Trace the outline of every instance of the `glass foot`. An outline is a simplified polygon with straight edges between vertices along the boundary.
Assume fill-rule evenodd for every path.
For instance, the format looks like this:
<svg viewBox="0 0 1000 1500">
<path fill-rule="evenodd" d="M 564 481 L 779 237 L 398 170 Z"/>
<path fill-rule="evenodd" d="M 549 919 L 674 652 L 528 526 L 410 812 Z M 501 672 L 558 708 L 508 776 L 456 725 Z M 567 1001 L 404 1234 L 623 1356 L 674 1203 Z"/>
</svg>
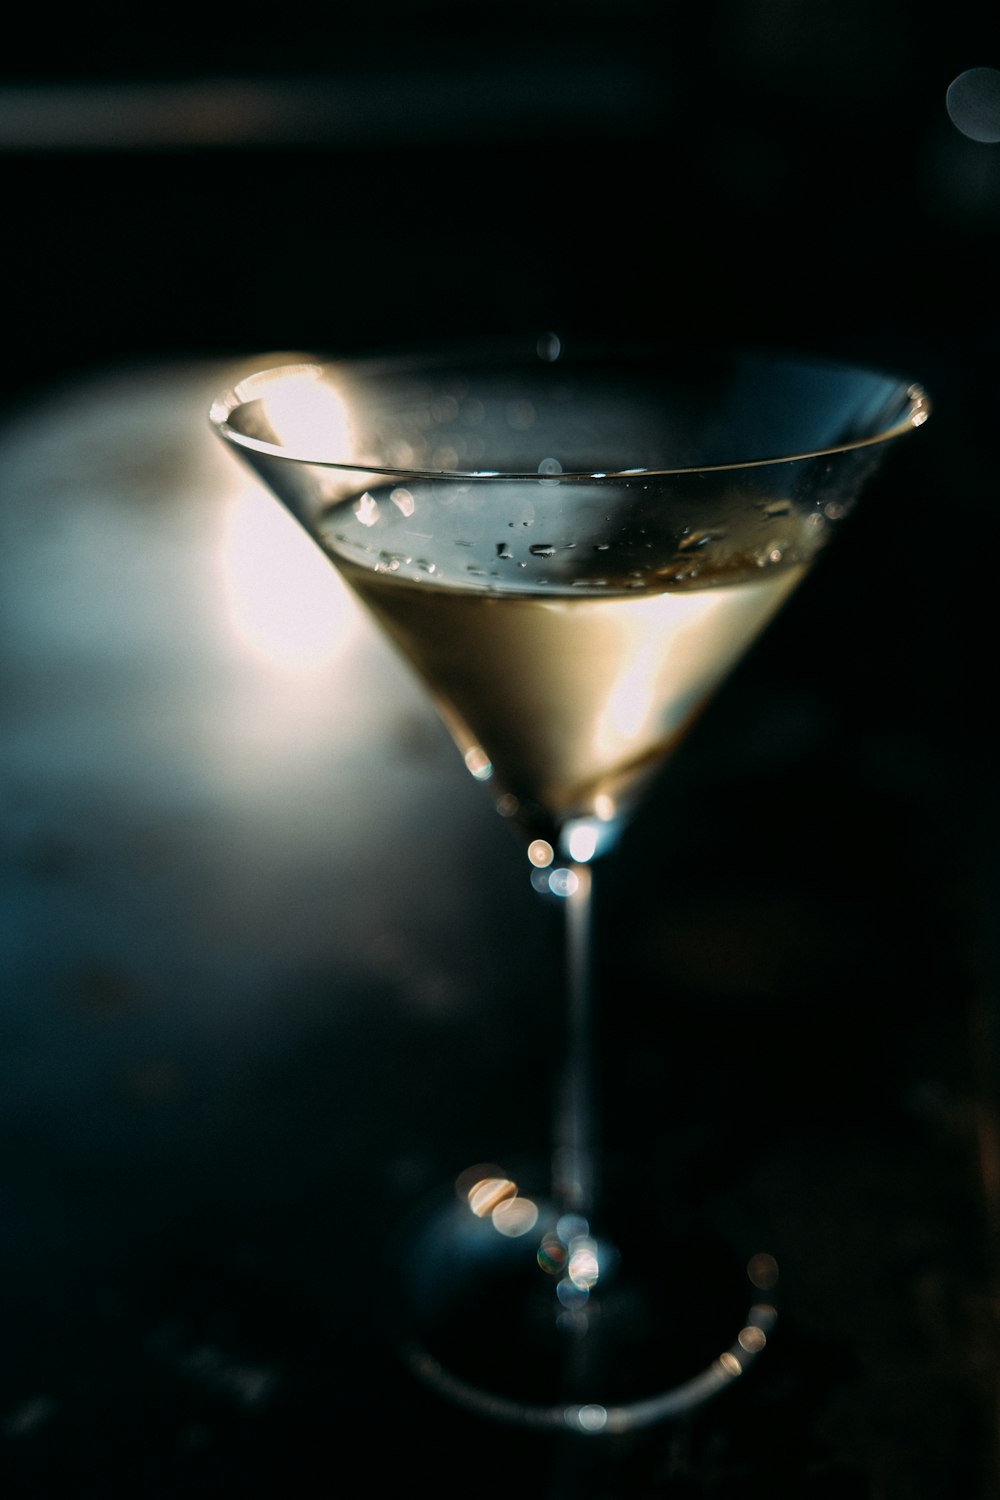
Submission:
<svg viewBox="0 0 1000 1500">
<path fill-rule="evenodd" d="M 413 1375 L 454 1403 L 493 1420 L 528 1428 L 596 1435 L 632 1431 L 691 1412 L 735 1384 L 763 1351 L 777 1321 L 778 1265 L 767 1251 L 742 1252 L 718 1234 L 686 1228 L 666 1235 L 647 1204 L 633 1198 L 628 1215 L 614 1212 L 615 1239 L 605 1239 L 579 1214 L 558 1212 L 550 1200 L 533 1192 L 530 1176 L 487 1166 L 462 1175 L 455 1190 L 407 1222 L 391 1248 L 393 1290 L 391 1337 Z"/>
</svg>

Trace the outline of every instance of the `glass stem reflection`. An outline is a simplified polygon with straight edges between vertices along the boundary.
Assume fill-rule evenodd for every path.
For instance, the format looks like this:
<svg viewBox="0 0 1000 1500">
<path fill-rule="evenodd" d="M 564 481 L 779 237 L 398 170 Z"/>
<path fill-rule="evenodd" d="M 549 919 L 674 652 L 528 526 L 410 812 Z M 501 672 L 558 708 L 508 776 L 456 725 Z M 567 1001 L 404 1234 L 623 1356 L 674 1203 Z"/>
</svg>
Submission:
<svg viewBox="0 0 1000 1500">
<path fill-rule="evenodd" d="M 597 1153 L 593 1055 L 593 899 L 592 870 L 589 865 L 575 864 L 569 867 L 565 904 L 566 1000 L 564 1069 L 556 1102 L 553 1172 L 554 1198 L 564 1212 L 590 1219 L 595 1209 L 598 1189 L 596 1165 Z"/>
</svg>

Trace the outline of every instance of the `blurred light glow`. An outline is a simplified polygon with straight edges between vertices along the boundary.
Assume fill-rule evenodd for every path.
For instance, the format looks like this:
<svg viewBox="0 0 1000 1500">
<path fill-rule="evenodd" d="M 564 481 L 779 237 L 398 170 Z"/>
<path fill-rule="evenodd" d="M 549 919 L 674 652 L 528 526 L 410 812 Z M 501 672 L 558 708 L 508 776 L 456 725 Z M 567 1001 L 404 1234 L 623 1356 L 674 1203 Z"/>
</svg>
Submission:
<svg viewBox="0 0 1000 1500">
<path fill-rule="evenodd" d="M 777 1262 L 774 1257 L 769 1254 L 761 1252 L 752 1256 L 747 1266 L 747 1275 L 752 1284 L 760 1290 L 770 1291 L 775 1287 L 779 1279 L 779 1271 Z"/>
<path fill-rule="evenodd" d="M 478 781 L 484 781 L 489 780 L 492 774 L 492 763 L 480 746 L 472 746 L 465 754 L 464 759 L 466 767 L 472 776 Z"/>
<path fill-rule="evenodd" d="M 571 858 L 581 863 L 587 863 L 594 855 L 598 846 L 598 838 L 596 830 L 590 825 L 586 823 L 581 823 L 570 830 L 568 838 L 568 850 Z"/>
<path fill-rule="evenodd" d="M 579 879 L 573 871 L 565 868 L 557 868 L 550 873 L 547 882 L 548 889 L 554 895 L 565 898 L 573 895 L 579 887 Z"/>
<path fill-rule="evenodd" d="M 752 1306 L 748 1315 L 750 1323 L 757 1327 L 769 1330 L 773 1328 L 777 1318 L 777 1309 L 769 1303 L 759 1303 Z"/>
<path fill-rule="evenodd" d="M 476 1182 L 467 1190 L 467 1199 L 470 1209 L 476 1217 L 482 1218 L 489 1217 L 499 1205 L 517 1195 L 517 1186 L 515 1182 L 505 1177 L 490 1176 Z"/>
<path fill-rule="evenodd" d="M 620 654 L 629 666 L 616 677 L 594 729 L 592 750 L 601 763 L 611 764 L 628 757 L 637 742 L 649 737 L 656 719 L 656 708 L 662 692 L 664 649 L 657 617 L 663 610 L 663 597 L 652 596 L 647 619 L 635 618 L 628 627 L 627 650 Z M 707 637 L 710 626 L 707 618 L 718 609 L 716 599 L 698 593 L 669 595 L 671 632 L 676 632 L 677 645 L 668 654 L 668 661 L 677 663 L 675 670 L 681 676 L 686 649 L 685 632 L 689 631 L 697 637 L 702 630 Z"/>
<path fill-rule="evenodd" d="M 548 1232 L 544 1235 L 537 1252 L 536 1259 L 540 1268 L 550 1275 L 561 1275 L 565 1268 L 567 1257 L 567 1250 L 564 1242 L 557 1233 Z"/>
<path fill-rule="evenodd" d="M 591 1290 L 599 1280 L 600 1268 L 596 1242 L 586 1236 L 573 1242 L 570 1247 L 570 1255 L 567 1267 L 567 1276 L 578 1289 Z"/>
<path fill-rule="evenodd" d="M 506 1237 L 513 1238 L 521 1237 L 532 1229 L 538 1221 L 539 1213 L 537 1205 L 530 1199 L 517 1195 L 499 1203 L 493 1211 L 491 1217 L 492 1224 L 497 1231 Z"/>
<path fill-rule="evenodd" d="M 596 1404 L 588 1404 L 575 1409 L 573 1416 L 574 1424 L 582 1431 L 593 1433 L 602 1431 L 608 1423 L 608 1412 L 603 1406 Z"/>
<path fill-rule="evenodd" d="M 536 839 L 528 847 L 527 854 L 530 862 L 535 868 L 542 869 L 551 865 L 554 855 L 553 847 L 544 840 Z"/>
<path fill-rule="evenodd" d="M 758 1353 L 764 1348 L 767 1342 L 766 1333 L 760 1328 L 749 1324 L 741 1330 L 738 1336 L 738 1341 L 741 1347 L 748 1353 Z"/>
<path fill-rule="evenodd" d="M 535 408 L 529 400 L 524 398 L 508 403 L 506 410 L 506 417 L 508 425 L 514 430 L 527 430 L 534 425 L 536 418 Z"/>
<path fill-rule="evenodd" d="M 946 108 L 951 121 L 960 132 L 968 138 L 979 143 L 990 144 L 1000 142 L 1000 70 L 989 67 L 974 67 L 958 75 L 949 86 L 946 93 Z"/>
<path fill-rule="evenodd" d="M 353 450 L 350 423 L 344 400 L 330 384 L 322 380 L 320 367 L 304 366 L 299 374 L 285 376 L 271 385 L 267 392 L 267 414 L 277 441 L 297 456 L 325 462 L 351 462 Z"/>
<path fill-rule="evenodd" d="M 556 1226 L 556 1231 L 563 1244 L 568 1246 L 572 1240 L 585 1236 L 589 1234 L 589 1225 L 587 1219 L 577 1214 L 567 1214 L 560 1217 Z"/>
<path fill-rule="evenodd" d="M 487 1175 L 478 1177 L 474 1173 L 463 1173 L 456 1186 L 462 1188 L 469 1208 L 477 1218 L 490 1220 L 497 1232 L 508 1238 L 517 1238 L 530 1231 L 538 1221 L 539 1209 L 532 1200 L 519 1195 L 516 1182 L 504 1175 L 488 1171 Z"/>
<path fill-rule="evenodd" d="M 558 1283 L 555 1290 L 559 1303 L 570 1313 L 580 1313 L 584 1310 L 589 1299 L 589 1288 L 577 1285 L 567 1276 Z"/>
<path fill-rule="evenodd" d="M 457 1176 L 454 1183 L 454 1192 L 459 1201 L 465 1203 L 478 1184 L 485 1179 L 506 1179 L 507 1175 L 504 1168 L 494 1163 L 480 1163 L 464 1169 Z"/>
<path fill-rule="evenodd" d="M 326 666 L 341 656 L 355 636 L 359 620 L 357 607 L 322 552 L 282 507 L 263 491 L 255 488 L 236 496 L 230 512 L 220 560 L 224 595 L 235 633 L 255 656 L 287 669 L 313 669 Z"/>
<path fill-rule="evenodd" d="M 544 362 L 552 363 L 559 359 L 562 349 L 561 338 L 555 332 L 546 331 L 539 336 L 536 345 L 536 350 L 539 358 Z"/>
</svg>

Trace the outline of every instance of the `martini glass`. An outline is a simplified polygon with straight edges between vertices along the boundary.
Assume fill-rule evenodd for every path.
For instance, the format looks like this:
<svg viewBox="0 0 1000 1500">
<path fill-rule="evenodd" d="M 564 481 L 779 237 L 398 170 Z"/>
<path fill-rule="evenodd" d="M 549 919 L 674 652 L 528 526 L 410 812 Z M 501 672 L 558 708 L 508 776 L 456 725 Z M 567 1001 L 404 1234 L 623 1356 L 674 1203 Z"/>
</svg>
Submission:
<svg viewBox="0 0 1000 1500">
<path fill-rule="evenodd" d="M 614 1156 L 599 1131 L 592 916 L 595 878 L 616 867 L 609 857 L 657 776 L 702 709 L 827 547 L 892 444 L 925 422 L 930 406 L 920 386 L 892 375 L 804 358 L 705 348 L 566 347 L 549 334 L 535 341 L 339 361 L 314 358 L 260 370 L 217 399 L 209 417 L 218 435 L 300 522 L 424 684 L 465 762 L 523 845 L 533 886 L 565 913 L 565 1046 L 554 1067 L 552 1135 L 535 1158 L 465 1169 L 398 1228 L 378 1288 L 398 1350 L 416 1376 L 448 1399 L 483 1416 L 519 1427 L 593 1435 L 627 1432 L 689 1413 L 735 1384 L 765 1349 L 778 1317 L 779 1266 L 767 1249 L 704 1221 L 661 1180 L 638 1142 Z"/>
</svg>

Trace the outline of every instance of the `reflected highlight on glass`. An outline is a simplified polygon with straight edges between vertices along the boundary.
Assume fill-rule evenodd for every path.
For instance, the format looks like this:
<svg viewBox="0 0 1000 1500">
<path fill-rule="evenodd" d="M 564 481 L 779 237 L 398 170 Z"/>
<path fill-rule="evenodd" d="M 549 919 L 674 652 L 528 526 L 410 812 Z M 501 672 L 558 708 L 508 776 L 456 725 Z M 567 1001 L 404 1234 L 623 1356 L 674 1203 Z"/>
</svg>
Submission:
<svg viewBox="0 0 1000 1500">
<path fill-rule="evenodd" d="M 778 1263 L 740 1227 L 715 1224 L 702 1201 L 683 1201 L 637 1140 L 621 1156 L 603 1150 L 594 1042 L 593 891 L 624 828 L 642 813 L 647 791 L 718 688 L 809 573 L 895 441 L 923 424 L 931 408 L 921 387 L 891 375 L 814 361 L 715 350 L 579 348 L 548 332 L 519 348 L 475 348 L 388 360 L 313 363 L 260 372 L 219 398 L 210 414 L 217 433 L 295 516 L 427 689 L 464 762 L 523 845 L 533 888 L 560 904 L 565 921 L 565 1048 L 554 1069 L 552 1137 L 528 1161 L 474 1168 L 402 1224 L 390 1248 L 389 1331 L 412 1372 L 448 1399 L 485 1418 L 541 1430 L 611 1436 L 683 1415 L 732 1387 L 766 1349 L 777 1320 Z"/>
</svg>

